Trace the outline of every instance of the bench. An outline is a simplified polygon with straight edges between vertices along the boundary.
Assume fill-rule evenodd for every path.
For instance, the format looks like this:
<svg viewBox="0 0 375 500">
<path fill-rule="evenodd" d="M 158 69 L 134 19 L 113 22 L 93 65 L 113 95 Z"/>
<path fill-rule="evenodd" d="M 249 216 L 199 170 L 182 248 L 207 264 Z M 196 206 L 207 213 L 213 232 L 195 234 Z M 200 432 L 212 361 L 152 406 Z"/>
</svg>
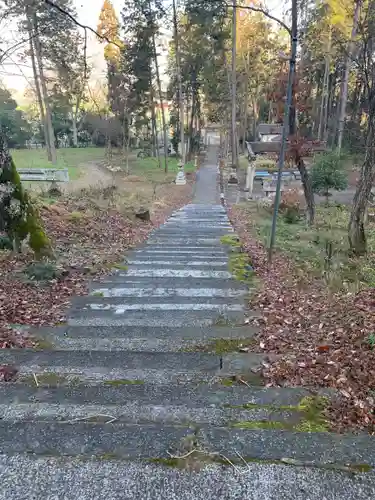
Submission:
<svg viewBox="0 0 375 500">
<path fill-rule="evenodd" d="M 31 182 L 35 181 L 44 182 L 52 182 L 50 183 L 59 182 L 69 182 L 69 174 L 68 169 L 46 168 L 20 168 L 16 170 L 20 176 L 21 181 L 26 182 Z"/>
<path fill-rule="evenodd" d="M 263 191 L 266 197 L 267 197 L 272 193 L 276 193 L 277 187 L 277 179 L 273 178 L 272 180 L 269 180 L 263 183 Z M 281 183 L 280 192 L 283 192 L 285 188 L 284 189 L 284 185 L 283 180 Z"/>
<path fill-rule="evenodd" d="M 268 179 L 272 177 L 272 175 L 267 171 L 256 171 L 255 173 L 254 180 L 259 180 Z"/>
</svg>

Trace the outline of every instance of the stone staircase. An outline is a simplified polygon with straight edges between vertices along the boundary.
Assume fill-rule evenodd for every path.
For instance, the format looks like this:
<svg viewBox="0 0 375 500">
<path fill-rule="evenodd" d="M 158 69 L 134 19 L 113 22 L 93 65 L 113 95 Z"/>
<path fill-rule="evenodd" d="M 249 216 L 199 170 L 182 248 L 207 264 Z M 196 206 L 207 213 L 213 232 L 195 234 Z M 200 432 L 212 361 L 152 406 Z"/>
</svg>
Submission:
<svg viewBox="0 0 375 500">
<path fill-rule="evenodd" d="M 300 424 L 313 424 L 301 405 L 312 393 L 303 389 L 262 387 L 258 372 L 262 359 L 260 355 L 239 352 L 233 345 L 250 340 L 256 332 L 244 323 L 247 286 L 233 279 L 228 269 L 228 247 L 221 243 L 221 237 L 233 231 L 223 208 L 216 204 L 215 169 L 213 165 L 202 170 L 195 203 L 178 210 L 163 226 L 155 230 L 144 246 L 129 253 L 123 265 L 102 282 L 93 284 L 90 295 L 73 300 L 67 324 L 61 327 L 40 329 L 37 333 L 45 339 L 45 350 L 4 350 L 0 352 L 0 362 L 15 365 L 20 369 L 18 380 L 0 385 L 0 499 L 119 499 L 123 500 L 172 499 L 362 499 L 374 497 L 375 481 L 369 466 L 375 466 L 374 438 L 367 436 L 339 436 L 323 432 L 301 432 Z M 365 469 L 367 474 L 352 474 Z"/>
</svg>

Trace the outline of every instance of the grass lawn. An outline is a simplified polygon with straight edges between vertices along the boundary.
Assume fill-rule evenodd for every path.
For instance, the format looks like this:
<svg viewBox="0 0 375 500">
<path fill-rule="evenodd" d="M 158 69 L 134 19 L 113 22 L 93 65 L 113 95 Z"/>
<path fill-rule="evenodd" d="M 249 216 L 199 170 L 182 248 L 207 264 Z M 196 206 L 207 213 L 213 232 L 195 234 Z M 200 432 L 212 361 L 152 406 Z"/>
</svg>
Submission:
<svg viewBox="0 0 375 500">
<path fill-rule="evenodd" d="M 179 160 L 176 158 L 168 158 L 168 170 L 167 175 L 164 170 L 164 158 L 160 157 L 160 168 L 157 159 L 153 157 L 145 158 L 138 158 L 134 152 L 129 153 L 129 174 L 147 178 L 148 181 L 155 182 L 171 182 L 175 179 L 178 168 Z M 111 163 L 121 166 L 121 168 L 125 170 L 125 165 L 126 163 L 122 155 L 113 155 Z M 184 169 L 185 173 L 195 172 L 194 161 L 186 162 Z"/>
<path fill-rule="evenodd" d="M 70 179 L 73 180 L 78 178 L 80 174 L 79 165 L 86 162 L 98 160 L 99 161 L 105 158 L 105 148 L 87 147 L 89 148 L 61 148 L 57 150 L 57 165 L 52 165 L 47 159 L 47 154 L 45 149 L 34 149 L 12 150 L 11 153 L 17 168 L 47 168 L 51 167 L 64 168 L 68 168 Z"/>
<path fill-rule="evenodd" d="M 313 227 L 308 227 L 303 219 L 295 223 L 286 223 L 281 214 L 278 219 L 276 233 L 276 249 L 291 259 L 303 273 L 303 276 L 314 278 L 324 278 L 329 286 L 335 289 L 349 289 L 353 291 L 363 285 L 375 286 L 375 223 L 368 224 L 367 229 L 368 256 L 361 258 L 351 258 L 349 254 L 348 235 L 347 231 L 350 213 L 348 207 L 332 205 L 328 206 L 320 205 L 316 207 L 316 219 Z M 271 212 L 252 203 L 241 206 L 250 221 L 250 226 L 268 247 L 271 227 Z"/>
</svg>

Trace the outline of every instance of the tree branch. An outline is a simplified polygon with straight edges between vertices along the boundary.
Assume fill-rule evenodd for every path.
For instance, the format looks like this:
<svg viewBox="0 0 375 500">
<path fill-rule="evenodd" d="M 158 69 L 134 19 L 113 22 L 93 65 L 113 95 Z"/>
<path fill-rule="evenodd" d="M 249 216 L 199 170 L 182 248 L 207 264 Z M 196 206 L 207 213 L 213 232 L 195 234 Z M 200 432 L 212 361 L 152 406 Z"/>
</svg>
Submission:
<svg viewBox="0 0 375 500">
<path fill-rule="evenodd" d="M 10 57 L 15 51 L 18 47 L 28 42 L 37 36 L 44 33 L 44 31 L 45 31 L 51 27 L 51 24 L 49 24 L 42 29 L 38 29 L 30 36 L 21 40 L 15 44 L 3 51 L 0 50 L 0 64 L 2 64 L 5 59 Z"/>
<path fill-rule="evenodd" d="M 119 44 L 116 42 L 109 39 L 105 36 L 100 34 L 95 30 L 89 26 L 81 24 L 74 16 L 55 3 L 51 0 L 44 0 L 45 3 L 51 7 L 57 10 L 68 17 L 78 26 L 84 29 L 85 31 L 88 30 L 95 34 L 98 38 L 116 46 L 120 49 L 124 48 Z"/>
<path fill-rule="evenodd" d="M 289 34 L 290 35 L 292 34 L 291 29 L 290 27 L 289 27 L 282 21 L 271 14 L 266 10 L 260 7 L 255 7 L 244 5 L 237 5 L 237 9 L 241 9 L 248 10 L 261 13 L 265 16 L 271 20 L 275 21 L 277 23 L 286 30 Z M 226 3 L 226 6 L 230 8 L 231 6 L 232 5 Z"/>
</svg>

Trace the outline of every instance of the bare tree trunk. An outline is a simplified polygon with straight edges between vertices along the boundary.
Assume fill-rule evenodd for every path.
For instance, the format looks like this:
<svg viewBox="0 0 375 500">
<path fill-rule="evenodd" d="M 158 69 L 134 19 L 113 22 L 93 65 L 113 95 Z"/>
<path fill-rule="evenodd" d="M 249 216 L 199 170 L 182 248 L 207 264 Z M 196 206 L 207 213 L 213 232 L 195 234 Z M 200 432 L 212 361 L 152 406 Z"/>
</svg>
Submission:
<svg viewBox="0 0 375 500">
<path fill-rule="evenodd" d="M 328 108 L 328 93 L 329 85 L 330 63 L 331 37 L 331 33 L 329 33 L 329 37 L 328 48 L 325 58 L 325 68 L 323 82 L 322 97 L 320 111 L 320 115 L 318 133 L 318 140 L 322 140 L 325 134 L 326 127 L 326 123 Z"/>
<path fill-rule="evenodd" d="M 151 103 L 151 109 L 152 129 L 152 133 L 153 147 L 155 151 L 155 155 L 157 159 L 158 168 L 160 169 L 161 167 L 160 154 L 158 144 L 158 134 L 157 119 L 155 110 L 154 89 L 151 81 L 150 85 L 151 93 L 150 91 Z"/>
<path fill-rule="evenodd" d="M 57 164 L 57 158 L 55 142 L 55 137 L 52 123 L 51 112 L 49 102 L 47 87 L 44 75 L 43 66 L 42 55 L 42 51 L 39 36 L 37 33 L 37 19 L 35 13 L 33 13 L 32 16 L 33 21 L 32 21 L 34 32 L 34 38 L 36 59 L 39 67 L 39 72 L 43 102 L 44 102 L 47 130 L 48 133 L 52 164 Z"/>
<path fill-rule="evenodd" d="M 78 146 L 78 135 L 77 120 L 77 116 L 74 112 L 73 114 L 72 121 L 72 130 L 73 138 L 72 136 L 73 146 L 77 148 Z"/>
<path fill-rule="evenodd" d="M 194 146 L 193 135 L 194 137 L 194 128 L 193 130 L 194 122 L 194 118 L 196 111 L 196 79 L 195 72 L 193 69 L 192 80 L 192 99 L 190 113 L 189 131 L 190 143 L 189 157 L 189 161 L 191 160 Z"/>
<path fill-rule="evenodd" d="M 319 120 L 318 131 L 317 139 L 320 141 L 322 137 L 322 133 L 324 114 L 325 99 L 326 93 L 325 93 L 327 77 L 328 73 L 328 63 L 326 58 L 325 67 L 325 68 L 323 80 L 323 85 L 321 97 L 319 116 Z"/>
<path fill-rule="evenodd" d="M 40 117 L 42 125 L 44 138 L 47 152 L 48 161 L 52 162 L 52 157 L 47 126 L 41 91 L 40 87 L 36 61 L 35 54 L 33 39 L 33 27 L 28 12 L 26 16 L 27 25 L 27 29 L 29 37 L 30 53 L 35 85 L 37 99 L 40 113 Z"/>
<path fill-rule="evenodd" d="M 236 77 L 236 43 L 237 35 L 236 37 L 237 23 L 237 0 L 232 0 L 232 58 L 231 81 L 232 100 L 231 104 L 232 124 L 231 123 L 232 141 L 232 167 L 238 168 L 238 156 L 236 136 L 236 84 L 237 86 Z"/>
<path fill-rule="evenodd" d="M 362 1 L 361 0 L 357 0 L 355 4 L 355 8 L 354 12 L 352 32 L 345 64 L 345 70 L 342 88 L 338 129 L 338 138 L 337 147 L 339 151 L 341 150 L 345 123 L 346 114 L 346 110 L 348 91 L 348 87 L 350 71 L 351 60 L 354 49 L 358 23 L 359 18 L 359 14 Z"/>
<path fill-rule="evenodd" d="M 375 96 L 373 96 L 370 102 L 368 128 L 366 140 L 366 153 L 364 162 L 362 166 L 360 177 L 357 186 L 352 208 L 348 230 L 348 238 L 351 251 L 356 255 L 365 255 L 367 248 L 365 231 L 364 227 L 365 223 L 365 216 L 373 184 L 375 180 L 375 151 L 374 147 L 375 139 Z"/>
<path fill-rule="evenodd" d="M 178 37 L 177 11 L 176 8 L 176 0 L 173 0 L 173 21 L 174 29 L 175 47 L 176 69 L 176 73 L 178 85 L 178 98 L 179 110 L 180 132 L 181 154 L 181 163 L 183 167 L 186 161 L 185 152 L 184 122 L 184 104 L 182 88 L 182 84 L 180 62 L 179 35 Z"/>
<path fill-rule="evenodd" d="M 165 116 L 164 103 L 160 77 L 159 66 L 157 58 L 156 43 L 155 38 L 155 34 L 153 34 L 152 39 L 154 56 L 156 76 L 161 112 L 163 132 L 164 144 L 164 167 L 166 174 L 168 171 L 168 153 L 167 132 L 166 120 Z"/>
<path fill-rule="evenodd" d="M 301 184 L 302 182 L 307 208 L 307 221 L 310 226 L 314 223 L 315 215 L 315 205 L 314 196 L 311 179 L 297 146 L 293 151 L 294 161 L 301 175 Z M 297 40 L 298 28 L 298 19 L 297 0 L 293 0 L 292 3 L 292 45 L 294 40 Z M 289 125 L 289 130 L 290 140 L 296 133 L 296 123 L 295 116 L 297 112 L 295 101 L 295 95 L 292 99 L 291 113 Z M 295 87 L 293 84 L 293 90 Z"/>
<path fill-rule="evenodd" d="M 246 146 L 245 143 L 247 135 L 248 119 L 248 105 L 249 97 L 248 92 L 249 70 L 250 65 L 249 56 L 249 52 L 248 52 L 245 58 L 245 70 L 244 93 L 244 99 L 243 122 L 243 139 L 242 150 L 245 155 L 246 150 Z M 248 50 L 249 48 L 249 42 L 248 44 Z"/>
</svg>

